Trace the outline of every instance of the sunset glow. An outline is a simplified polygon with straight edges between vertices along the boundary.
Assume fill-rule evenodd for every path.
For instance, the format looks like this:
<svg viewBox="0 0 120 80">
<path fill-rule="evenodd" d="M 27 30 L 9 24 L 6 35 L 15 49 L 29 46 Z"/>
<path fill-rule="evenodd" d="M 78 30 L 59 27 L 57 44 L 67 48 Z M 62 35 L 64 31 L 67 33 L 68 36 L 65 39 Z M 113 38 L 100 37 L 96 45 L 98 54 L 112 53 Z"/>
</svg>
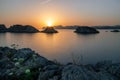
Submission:
<svg viewBox="0 0 120 80">
<path fill-rule="evenodd" d="M 3 24 L 4 24 L 9 27 L 10 25 L 17 24 L 21 24 L 26 25 L 28 24 L 33 26 L 37 28 L 41 28 L 45 26 L 52 26 L 61 25 L 65 26 L 76 25 L 85 25 L 89 26 L 104 25 L 119 25 L 120 23 L 120 5 L 120 0 L 82 0 L 34 0 L 0 0 L 0 23 Z M 52 21 L 51 18 L 55 20 L 55 22 Z M 46 21 L 49 20 L 50 18 L 50 21 Z M 28 7 L 23 7 L 26 6 Z"/>
<path fill-rule="evenodd" d="M 48 21 L 47 24 L 48 28 L 49 27 L 53 25 L 52 21 Z"/>
</svg>

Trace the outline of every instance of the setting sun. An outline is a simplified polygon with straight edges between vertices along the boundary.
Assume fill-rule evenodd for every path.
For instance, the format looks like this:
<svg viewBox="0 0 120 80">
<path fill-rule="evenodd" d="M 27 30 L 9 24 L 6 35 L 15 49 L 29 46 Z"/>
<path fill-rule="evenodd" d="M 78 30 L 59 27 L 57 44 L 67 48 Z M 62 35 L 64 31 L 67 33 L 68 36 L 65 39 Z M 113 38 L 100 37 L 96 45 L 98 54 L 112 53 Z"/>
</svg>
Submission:
<svg viewBox="0 0 120 80">
<path fill-rule="evenodd" d="M 53 21 L 48 21 L 47 23 L 47 27 L 48 25 L 49 27 L 53 25 L 52 22 Z"/>
</svg>

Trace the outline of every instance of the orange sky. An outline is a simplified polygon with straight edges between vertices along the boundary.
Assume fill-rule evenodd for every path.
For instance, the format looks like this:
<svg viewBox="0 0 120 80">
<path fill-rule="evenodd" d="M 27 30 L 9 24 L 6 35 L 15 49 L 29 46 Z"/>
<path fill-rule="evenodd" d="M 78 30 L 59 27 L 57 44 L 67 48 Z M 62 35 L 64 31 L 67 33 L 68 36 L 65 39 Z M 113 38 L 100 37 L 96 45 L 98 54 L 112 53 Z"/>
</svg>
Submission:
<svg viewBox="0 0 120 80">
<path fill-rule="evenodd" d="M 4 24 L 8 26 L 15 24 L 32 25 L 36 27 L 36 28 L 40 28 L 44 26 L 47 26 L 47 21 L 51 21 L 50 20 L 53 22 L 53 26 L 58 25 L 86 25 L 90 26 L 99 25 L 119 25 L 120 23 L 120 1 L 118 0 L 81 0 L 0 0 L 0 24 Z"/>
</svg>

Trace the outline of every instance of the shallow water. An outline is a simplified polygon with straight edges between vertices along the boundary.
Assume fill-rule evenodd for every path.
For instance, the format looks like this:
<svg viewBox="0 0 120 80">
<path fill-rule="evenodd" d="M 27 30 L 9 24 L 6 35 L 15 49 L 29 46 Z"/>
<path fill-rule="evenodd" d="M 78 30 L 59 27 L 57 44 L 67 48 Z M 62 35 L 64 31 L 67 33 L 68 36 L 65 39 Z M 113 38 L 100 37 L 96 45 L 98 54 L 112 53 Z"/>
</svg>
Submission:
<svg viewBox="0 0 120 80">
<path fill-rule="evenodd" d="M 93 63 L 104 60 L 111 60 L 115 62 L 119 62 L 120 60 L 120 33 L 115 33 L 108 31 L 107 33 L 106 30 L 100 30 L 100 33 L 98 34 L 85 35 L 77 34 L 73 32 L 75 30 L 66 30 L 62 29 L 64 30 L 57 30 L 60 32 L 55 34 L 36 33 L 28 33 L 30 34 L 22 33 L 0 33 L 0 46 L 9 46 L 12 44 L 17 44 L 19 45 L 18 48 L 22 48 L 24 47 L 31 48 L 41 55 L 47 58 L 47 59 L 54 60 L 56 59 L 58 62 L 65 63 L 73 61 L 75 59 L 76 61 L 80 61 L 80 62 L 85 64 L 88 63 Z"/>
</svg>

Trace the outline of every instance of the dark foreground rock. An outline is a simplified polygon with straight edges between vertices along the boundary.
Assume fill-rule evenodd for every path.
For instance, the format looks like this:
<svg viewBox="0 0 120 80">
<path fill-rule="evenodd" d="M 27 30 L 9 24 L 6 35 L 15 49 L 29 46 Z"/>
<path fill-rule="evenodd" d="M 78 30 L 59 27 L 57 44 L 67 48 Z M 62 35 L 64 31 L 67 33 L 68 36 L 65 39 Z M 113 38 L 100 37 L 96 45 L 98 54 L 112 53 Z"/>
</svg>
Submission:
<svg viewBox="0 0 120 80">
<path fill-rule="evenodd" d="M 77 29 L 73 32 L 84 34 L 91 34 L 98 33 L 100 32 L 95 29 L 95 28 L 85 26 L 81 27 L 75 28 Z"/>
<path fill-rule="evenodd" d="M 58 31 L 57 31 L 52 27 L 46 27 L 45 30 L 44 30 L 40 32 L 47 33 L 58 33 Z"/>
<path fill-rule="evenodd" d="M 0 24 L 0 33 L 8 32 L 7 31 L 7 29 L 4 24 Z"/>
<path fill-rule="evenodd" d="M 14 25 L 9 28 L 8 29 L 9 32 L 18 33 L 35 33 L 40 31 L 38 30 L 32 26 L 28 25 L 22 26 L 24 25 Z"/>
<path fill-rule="evenodd" d="M 95 65 L 89 64 L 91 65 L 75 65 L 73 64 L 61 65 L 48 60 L 45 58 L 39 55 L 33 51 L 31 49 L 27 48 L 18 49 L 18 50 L 6 47 L 0 47 L 0 80 L 120 80 L 120 64 L 118 63 L 114 64 L 110 61 L 106 61 L 100 62 Z"/>
</svg>

